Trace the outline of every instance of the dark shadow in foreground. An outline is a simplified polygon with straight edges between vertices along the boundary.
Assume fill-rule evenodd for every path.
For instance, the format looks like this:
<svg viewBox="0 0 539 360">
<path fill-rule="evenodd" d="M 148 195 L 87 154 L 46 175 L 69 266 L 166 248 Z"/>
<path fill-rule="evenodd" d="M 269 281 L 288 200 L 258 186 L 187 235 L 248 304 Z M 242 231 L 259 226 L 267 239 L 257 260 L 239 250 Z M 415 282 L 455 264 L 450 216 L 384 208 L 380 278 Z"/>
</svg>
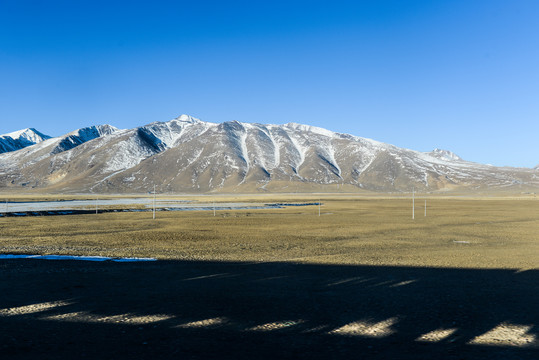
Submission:
<svg viewBox="0 0 539 360">
<path fill-rule="evenodd" d="M 256 359 L 309 358 L 340 359 L 539 359 L 538 339 L 539 309 L 539 271 L 482 270 L 373 266 L 307 265 L 303 264 L 164 261 L 149 263 L 93 263 L 73 261 L 1 260 L 0 265 L 0 355 L 4 359 L 89 358 L 112 358 L 116 359 L 161 358 L 195 359 L 201 358 Z"/>
</svg>

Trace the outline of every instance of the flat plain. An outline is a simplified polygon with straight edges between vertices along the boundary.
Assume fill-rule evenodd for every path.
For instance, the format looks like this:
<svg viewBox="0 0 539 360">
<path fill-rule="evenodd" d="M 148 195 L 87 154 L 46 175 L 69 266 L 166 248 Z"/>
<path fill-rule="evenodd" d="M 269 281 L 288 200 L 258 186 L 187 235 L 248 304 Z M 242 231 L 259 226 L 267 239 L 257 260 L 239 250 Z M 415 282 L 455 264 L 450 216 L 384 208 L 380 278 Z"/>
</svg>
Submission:
<svg viewBox="0 0 539 360">
<path fill-rule="evenodd" d="M 538 357 L 539 291 L 539 201 L 533 197 L 416 197 L 414 220 L 410 197 L 361 196 L 336 194 L 308 195 L 280 195 L 244 195 L 189 197 L 194 201 L 219 202 L 303 203 L 321 201 L 322 206 L 289 206 L 283 209 L 220 211 L 158 211 L 155 221 L 150 212 L 0 218 L 0 245 L 2 253 L 93 255 L 117 257 L 153 257 L 160 260 L 152 263 L 129 263 L 28 260 L 0 260 L 1 274 L 0 322 L 4 330 L 0 336 L 2 351 L 12 358 L 65 358 L 75 354 L 82 358 L 410 358 L 500 358 L 534 358 Z"/>
</svg>

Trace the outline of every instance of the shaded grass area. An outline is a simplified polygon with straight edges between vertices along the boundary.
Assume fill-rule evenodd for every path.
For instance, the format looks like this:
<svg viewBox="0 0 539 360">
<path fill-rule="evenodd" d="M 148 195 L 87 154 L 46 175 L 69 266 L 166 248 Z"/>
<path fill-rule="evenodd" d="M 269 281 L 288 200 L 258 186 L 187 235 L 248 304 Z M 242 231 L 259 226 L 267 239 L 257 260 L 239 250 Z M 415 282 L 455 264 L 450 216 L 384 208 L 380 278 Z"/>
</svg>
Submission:
<svg viewBox="0 0 539 360">
<path fill-rule="evenodd" d="M 0 263 L 2 278 L 0 285 L 0 340 L 2 355 L 10 359 L 105 358 L 124 359 L 165 358 L 275 359 L 536 359 L 539 353 L 537 340 L 539 317 L 537 302 L 539 275 L 537 270 L 526 271 L 421 267 L 234 262 L 169 261 L 141 264 L 60 262 L 7 260 Z M 500 336 L 495 330 L 503 327 L 523 329 L 517 336 Z M 438 338 L 427 335 L 438 330 L 444 334 Z"/>
<path fill-rule="evenodd" d="M 218 212 L 215 218 L 212 211 L 188 212 L 158 212 L 156 220 L 152 220 L 151 213 L 118 213 L 22 218 L 0 218 L 0 245 L 3 253 L 22 253 L 152 257 L 163 259 L 249 261 L 279 261 L 347 264 L 526 269 L 537 268 L 539 261 L 539 200 L 475 200 L 429 199 L 426 218 L 422 199 L 416 202 L 416 219 L 412 220 L 411 200 L 407 199 L 351 199 L 339 197 L 322 197 L 322 216 L 318 216 L 318 206 L 272 210 L 243 210 Z M 243 200 L 240 196 L 232 200 Z"/>
</svg>

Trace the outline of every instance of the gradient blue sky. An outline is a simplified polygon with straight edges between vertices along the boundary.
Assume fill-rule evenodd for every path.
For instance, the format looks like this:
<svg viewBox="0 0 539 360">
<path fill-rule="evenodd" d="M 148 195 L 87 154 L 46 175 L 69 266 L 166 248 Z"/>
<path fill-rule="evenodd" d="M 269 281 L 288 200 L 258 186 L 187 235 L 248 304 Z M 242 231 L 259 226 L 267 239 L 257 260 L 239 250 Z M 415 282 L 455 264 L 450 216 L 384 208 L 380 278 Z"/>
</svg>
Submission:
<svg viewBox="0 0 539 360">
<path fill-rule="evenodd" d="M 54 137 L 84 126 L 107 123 L 122 128 L 130 128 L 156 121 L 166 121 L 184 113 L 212 122 L 235 120 L 244 122 L 277 123 L 298 122 L 370 138 L 421 151 L 429 151 L 437 147 L 451 150 L 467 160 L 491 164 L 532 167 L 539 163 L 539 0 L 368 1 L 99 1 L 46 1 L 0 0 L 0 134 L 30 126 Z"/>
</svg>

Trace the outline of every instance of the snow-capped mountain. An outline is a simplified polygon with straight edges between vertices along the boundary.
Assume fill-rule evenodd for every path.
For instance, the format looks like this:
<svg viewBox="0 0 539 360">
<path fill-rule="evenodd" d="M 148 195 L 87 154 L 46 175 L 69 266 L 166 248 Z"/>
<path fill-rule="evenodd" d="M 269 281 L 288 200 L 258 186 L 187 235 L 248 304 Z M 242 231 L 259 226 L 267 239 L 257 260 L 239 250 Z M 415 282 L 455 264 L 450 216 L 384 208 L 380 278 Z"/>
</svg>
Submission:
<svg viewBox="0 0 539 360">
<path fill-rule="evenodd" d="M 437 149 L 427 153 L 406 149 L 368 139 L 301 124 L 269 125 L 236 122 L 211 123 L 198 120 L 186 114 L 167 122 L 156 122 L 133 129 L 120 130 L 107 125 L 78 130 L 59 138 L 53 138 L 15 152 L 0 154 L 0 188 L 35 188 L 50 191 L 101 192 L 146 192 L 155 184 L 159 192 L 260 191 L 300 191 L 338 189 L 349 191 L 362 189 L 376 191 L 409 191 L 412 187 L 428 191 L 495 189 L 539 189 L 539 178 L 533 169 L 498 167 L 468 162 L 449 151 Z"/>
<path fill-rule="evenodd" d="M 7 184 L 18 184 L 25 187 L 31 181 L 46 184 L 41 180 L 33 180 L 37 178 L 44 176 L 50 180 L 54 179 L 56 174 L 55 170 L 67 164 L 71 159 L 73 149 L 80 145 L 102 136 L 111 134 L 119 130 L 114 127 L 109 125 L 99 125 L 76 130 L 63 136 L 53 138 L 49 138 L 38 143 L 13 152 L 0 154 L 0 188 Z"/>
<path fill-rule="evenodd" d="M 45 140 L 50 138 L 50 136 L 45 135 L 36 130 L 32 128 L 25 129 L 2 135 L 0 135 L 0 153 L 15 151 L 23 148 L 29 146 L 39 143 Z"/>
</svg>

